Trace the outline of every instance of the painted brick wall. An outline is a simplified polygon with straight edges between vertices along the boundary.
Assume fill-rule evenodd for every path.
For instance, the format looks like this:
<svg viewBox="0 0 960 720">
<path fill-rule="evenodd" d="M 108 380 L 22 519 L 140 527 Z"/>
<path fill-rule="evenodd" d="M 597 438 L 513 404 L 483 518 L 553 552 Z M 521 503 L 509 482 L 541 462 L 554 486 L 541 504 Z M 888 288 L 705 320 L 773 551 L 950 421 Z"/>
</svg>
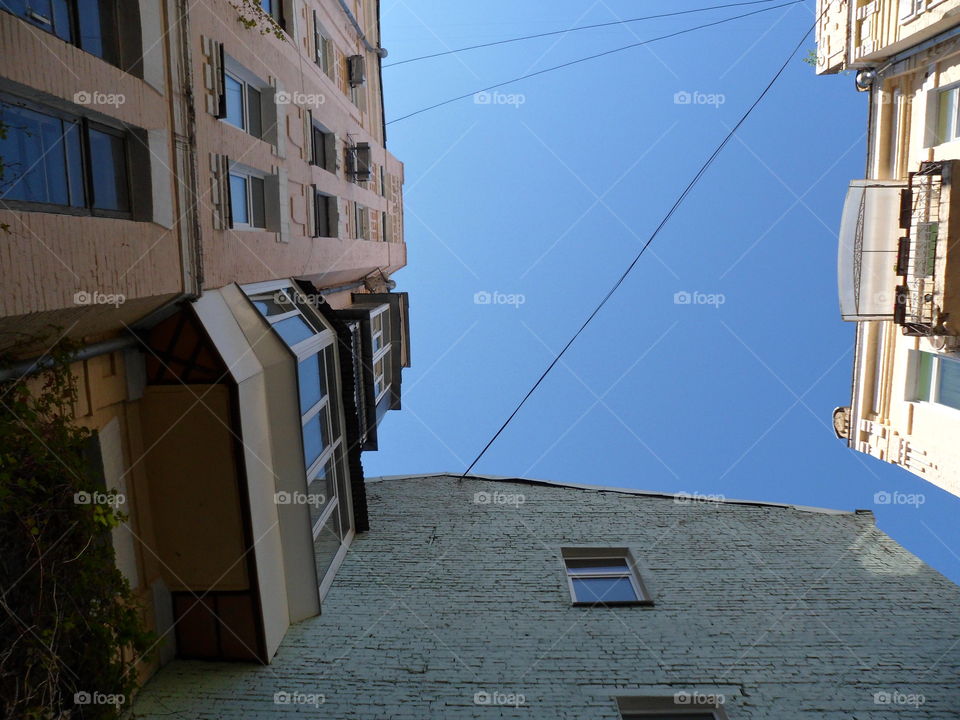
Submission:
<svg viewBox="0 0 960 720">
<path fill-rule="evenodd" d="M 618 718 L 613 696 L 667 696 L 682 691 L 723 694 L 729 719 L 848 718 L 960 718 L 960 590 L 875 528 L 872 514 L 812 512 L 791 508 L 693 501 L 486 480 L 431 477 L 370 482 L 371 531 L 357 538 L 324 603 L 322 615 L 293 627 L 270 667 L 176 662 L 164 669 L 145 690 L 135 708 L 138 718 L 182 717 L 259 719 L 288 714 L 330 718 Z M 585 608 L 571 606 L 558 551 L 563 545 L 629 546 L 640 565 L 655 607 Z M 477 705 L 477 692 L 524 695 L 523 705 Z"/>
</svg>

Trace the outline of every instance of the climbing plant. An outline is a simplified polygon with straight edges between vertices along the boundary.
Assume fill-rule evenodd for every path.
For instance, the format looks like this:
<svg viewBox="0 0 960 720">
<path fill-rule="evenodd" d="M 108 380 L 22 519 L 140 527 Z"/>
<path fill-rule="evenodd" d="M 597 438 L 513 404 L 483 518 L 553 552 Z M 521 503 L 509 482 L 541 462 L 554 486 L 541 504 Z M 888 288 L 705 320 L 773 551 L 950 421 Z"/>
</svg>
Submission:
<svg viewBox="0 0 960 720">
<path fill-rule="evenodd" d="M 120 495 L 103 487 L 95 434 L 73 422 L 78 388 L 69 367 L 70 347 L 59 347 L 53 354 L 53 366 L 28 379 L 0 381 L 0 631 L 0 718 L 23 720 L 49 720 L 65 718 L 102 719 L 118 717 L 136 685 L 132 659 L 141 657 L 153 644 L 152 636 L 142 628 L 141 613 L 128 583 L 116 566 L 110 531 L 124 521 Z"/>
</svg>

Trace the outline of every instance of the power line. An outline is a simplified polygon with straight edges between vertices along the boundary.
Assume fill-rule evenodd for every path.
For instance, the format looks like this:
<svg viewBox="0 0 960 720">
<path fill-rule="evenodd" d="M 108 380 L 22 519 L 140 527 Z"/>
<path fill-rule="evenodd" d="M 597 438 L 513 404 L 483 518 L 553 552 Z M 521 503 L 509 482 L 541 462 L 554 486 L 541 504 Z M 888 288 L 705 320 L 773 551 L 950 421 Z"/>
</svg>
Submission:
<svg viewBox="0 0 960 720">
<path fill-rule="evenodd" d="M 752 0 L 748 2 L 739 2 L 714 6 L 626 19 L 603 23 L 573 27 L 563 30 L 534 34 L 508 39 L 473 45 L 416 57 L 385 64 L 383 68 L 387 68 L 466 51 L 512 43 L 527 40 L 570 33 L 575 31 L 615 26 L 649 20 L 740 6 L 751 5 L 773 2 L 775 0 Z"/>
<path fill-rule="evenodd" d="M 700 168 L 693 178 L 686 186 L 632 261 L 580 327 L 550 363 L 520 402 L 460 477 L 464 478 L 480 460 L 563 356 L 569 348 L 622 284 L 648 248 L 713 162 L 777 81 L 817 24 L 822 14 L 812 26 L 808 29 L 766 86 Z"/>
<path fill-rule="evenodd" d="M 726 23 L 735 20 L 804 2 L 804 0 L 793 0 L 782 4 L 704 24 L 624 46 L 567 62 L 559 65 L 550 67 L 451 98 L 435 104 L 415 111 L 389 121 L 385 125 L 392 124 L 463 99 L 507 85 L 580 63 L 651 43 L 657 41 L 681 35 L 698 30 Z"/>
</svg>

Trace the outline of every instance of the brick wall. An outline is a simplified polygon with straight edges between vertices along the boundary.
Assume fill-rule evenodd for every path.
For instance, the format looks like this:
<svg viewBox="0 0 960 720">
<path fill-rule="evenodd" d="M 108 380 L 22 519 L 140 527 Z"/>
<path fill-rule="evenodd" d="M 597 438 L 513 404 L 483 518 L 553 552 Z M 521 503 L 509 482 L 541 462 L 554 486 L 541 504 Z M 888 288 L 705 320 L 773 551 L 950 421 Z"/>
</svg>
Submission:
<svg viewBox="0 0 960 720">
<path fill-rule="evenodd" d="M 681 691 L 723 694 L 728 718 L 955 718 L 960 705 L 958 623 L 960 590 L 875 528 L 872 514 L 815 512 L 783 507 L 701 502 L 679 503 L 670 498 L 484 480 L 434 477 L 368 483 L 371 531 L 357 538 L 326 599 L 321 616 L 292 627 L 271 667 L 174 662 L 146 688 L 136 708 L 138 717 L 266 718 L 296 712 L 331 718 L 618 718 L 614 695 L 670 696 Z M 582 543 L 630 547 L 656 604 L 652 607 L 589 608 L 571 606 L 557 549 Z M 524 695 L 521 707 L 475 705 L 477 692 Z M 475 493 L 522 494 L 523 504 L 476 503 Z M 875 693 L 890 693 L 891 704 L 875 704 Z M 275 693 L 290 693 L 291 703 L 275 703 Z"/>
</svg>

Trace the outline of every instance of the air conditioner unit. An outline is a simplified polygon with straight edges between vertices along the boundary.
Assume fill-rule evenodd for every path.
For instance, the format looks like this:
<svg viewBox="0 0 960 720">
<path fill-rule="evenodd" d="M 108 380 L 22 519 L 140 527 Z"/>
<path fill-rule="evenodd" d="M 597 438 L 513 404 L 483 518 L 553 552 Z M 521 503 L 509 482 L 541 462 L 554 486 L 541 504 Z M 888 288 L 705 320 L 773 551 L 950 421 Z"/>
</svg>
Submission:
<svg viewBox="0 0 960 720">
<path fill-rule="evenodd" d="M 347 58 L 348 68 L 348 77 L 349 83 L 353 88 L 365 84 L 365 59 L 363 55 L 354 55 Z"/>
<path fill-rule="evenodd" d="M 346 155 L 346 171 L 347 175 L 353 178 L 355 182 L 366 182 L 371 179 L 372 161 L 372 156 L 370 144 L 366 142 L 361 142 L 348 148 Z"/>
</svg>

